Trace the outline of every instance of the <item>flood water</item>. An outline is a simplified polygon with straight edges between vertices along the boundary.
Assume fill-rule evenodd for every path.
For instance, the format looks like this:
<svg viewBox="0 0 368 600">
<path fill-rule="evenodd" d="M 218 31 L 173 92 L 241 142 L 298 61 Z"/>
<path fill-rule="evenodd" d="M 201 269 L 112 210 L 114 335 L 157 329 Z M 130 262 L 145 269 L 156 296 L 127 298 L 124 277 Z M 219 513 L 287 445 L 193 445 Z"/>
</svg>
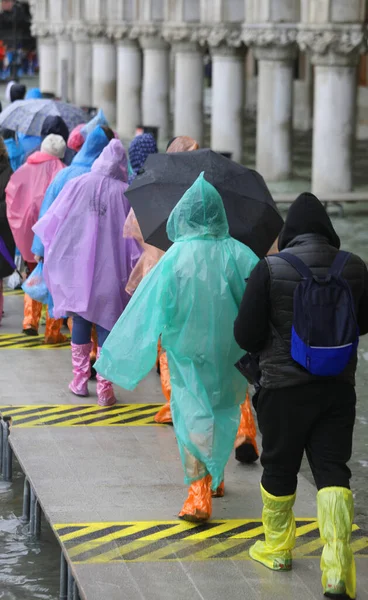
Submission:
<svg viewBox="0 0 368 600">
<path fill-rule="evenodd" d="M 42 542 L 31 542 L 27 534 L 27 529 L 19 520 L 22 510 L 23 477 L 19 469 L 15 468 L 14 482 L 8 485 L 0 479 L 0 600 L 58 600 L 59 584 L 59 567 L 60 551 L 52 533 L 43 523 Z M 368 531 L 368 504 L 366 499 L 368 467 L 368 435 L 368 336 L 362 339 L 359 351 L 360 359 L 357 388 L 358 396 L 358 408 L 355 435 L 354 455 L 351 464 L 353 475 L 353 487 L 356 503 L 356 522 Z M 343 243 L 343 247 L 359 254 L 368 264 L 368 215 L 353 214 L 345 217 L 332 218 Z M 303 465 L 303 473 L 310 479 L 309 471 Z"/>
</svg>

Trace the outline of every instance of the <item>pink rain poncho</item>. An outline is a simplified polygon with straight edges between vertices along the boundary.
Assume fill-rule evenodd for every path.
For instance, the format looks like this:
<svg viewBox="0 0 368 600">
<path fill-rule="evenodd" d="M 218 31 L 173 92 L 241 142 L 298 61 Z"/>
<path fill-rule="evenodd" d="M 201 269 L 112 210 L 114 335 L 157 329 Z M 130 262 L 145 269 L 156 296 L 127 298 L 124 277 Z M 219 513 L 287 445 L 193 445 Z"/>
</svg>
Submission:
<svg viewBox="0 0 368 600">
<path fill-rule="evenodd" d="M 142 251 L 137 242 L 123 237 L 123 230 L 130 206 L 125 194 L 127 187 L 127 159 L 125 151 L 120 141 L 112 140 L 95 162 L 90 173 L 81 176 L 67 183 L 51 207 L 34 228 L 35 233 L 39 236 L 45 248 L 44 272 L 45 280 L 53 298 L 55 319 L 68 314 L 76 314 L 110 331 L 128 303 L 130 297 L 125 290 L 130 274 L 140 256 Z"/>
<path fill-rule="evenodd" d="M 34 255 L 31 249 L 33 241 L 33 235 L 32 228 L 37 221 L 41 205 L 43 201 L 46 190 L 58 172 L 62 170 L 65 166 L 60 159 L 44 152 L 38 151 L 31 155 L 27 160 L 12 176 L 7 186 L 6 191 L 7 214 L 9 223 L 17 246 L 23 258 L 27 262 L 34 263 Z"/>
</svg>

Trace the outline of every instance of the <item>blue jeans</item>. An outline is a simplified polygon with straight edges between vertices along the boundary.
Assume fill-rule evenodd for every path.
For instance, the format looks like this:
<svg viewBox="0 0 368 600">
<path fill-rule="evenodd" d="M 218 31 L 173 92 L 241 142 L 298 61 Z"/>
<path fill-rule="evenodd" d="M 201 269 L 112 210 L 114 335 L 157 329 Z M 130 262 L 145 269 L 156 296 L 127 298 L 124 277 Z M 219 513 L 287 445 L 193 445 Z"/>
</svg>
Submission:
<svg viewBox="0 0 368 600">
<path fill-rule="evenodd" d="M 81 345 L 87 344 L 91 341 L 91 337 L 92 329 L 93 324 L 81 317 L 77 315 L 73 317 L 72 340 L 72 344 Z M 110 332 L 99 325 L 96 325 L 96 328 L 98 340 L 98 346 L 102 347 L 108 336 Z"/>
</svg>

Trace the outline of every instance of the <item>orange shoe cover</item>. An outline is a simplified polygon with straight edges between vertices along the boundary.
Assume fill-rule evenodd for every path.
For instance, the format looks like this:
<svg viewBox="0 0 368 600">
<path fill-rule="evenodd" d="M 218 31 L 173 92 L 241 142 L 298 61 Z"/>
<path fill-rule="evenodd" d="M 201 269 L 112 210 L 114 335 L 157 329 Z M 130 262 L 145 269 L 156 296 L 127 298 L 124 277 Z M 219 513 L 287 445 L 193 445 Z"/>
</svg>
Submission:
<svg viewBox="0 0 368 600">
<path fill-rule="evenodd" d="M 98 339 L 96 327 L 97 326 L 93 325 L 92 330 L 91 341 L 93 345 L 92 344 L 92 349 L 90 355 L 90 360 L 93 365 L 95 361 L 96 362 L 97 353 L 98 349 Z"/>
<path fill-rule="evenodd" d="M 179 518 L 190 522 L 199 523 L 207 521 L 212 516 L 212 496 L 211 485 L 212 479 L 210 475 L 208 475 L 203 478 L 191 484 L 189 490 L 188 497 L 184 504 L 182 509 L 178 516 Z"/>
<path fill-rule="evenodd" d="M 253 445 L 255 452 L 259 455 L 256 439 L 256 426 L 253 415 L 250 402 L 249 394 L 247 392 L 246 400 L 241 406 L 241 415 L 239 427 L 235 442 L 235 449 L 246 443 Z"/>
<path fill-rule="evenodd" d="M 168 361 L 166 352 L 161 352 L 159 360 L 160 368 L 160 374 L 162 390 L 167 402 L 159 411 L 156 415 L 154 419 L 156 423 L 161 424 L 172 424 L 171 408 L 170 407 L 171 389 L 170 374 L 168 365 Z"/>
<path fill-rule="evenodd" d="M 44 344 L 51 345 L 59 344 L 63 343 L 67 341 L 67 337 L 61 333 L 61 329 L 63 325 L 63 319 L 52 319 L 47 312 L 46 324 Z"/>
<path fill-rule="evenodd" d="M 25 294 L 24 299 L 24 313 L 23 328 L 24 330 L 31 329 L 38 331 L 39 323 L 41 315 L 42 309 L 42 304 L 32 299 L 29 295 Z"/>
<path fill-rule="evenodd" d="M 215 492 L 212 489 L 212 497 L 215 498 L 220 498 L 224 497 L 225 493 L 225 488 L 224 481 L 222 481 L 222 482 Z"/>
<path fill-rule="evenodd" d="M 159 424 L 167 424 L 172 425 L 172 418 L 171 411 L 170 402 L 167 402 L 158 412 L 154 417 L 154 421 Z"/>
</svg>

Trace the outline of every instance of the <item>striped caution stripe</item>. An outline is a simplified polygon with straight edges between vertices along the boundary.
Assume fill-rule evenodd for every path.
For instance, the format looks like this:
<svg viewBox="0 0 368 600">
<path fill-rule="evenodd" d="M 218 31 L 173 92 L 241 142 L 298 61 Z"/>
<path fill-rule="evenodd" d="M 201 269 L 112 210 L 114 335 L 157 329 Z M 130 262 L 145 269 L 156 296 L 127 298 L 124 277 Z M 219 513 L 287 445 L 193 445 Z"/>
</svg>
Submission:
<svg viewBox="0 0 368 600">
<path fill-rule="evenodd" d="M 4 334 L 0 336 L 0 349 L 33 349 L 40 350 L 61 349 L 70 348 L 70 340 L 69 335 L 66 342 L 58 344 L 49 345 L 44 343 L 44 336 L 41 335 L 32 337 L 28 336 L 24 334 Z"/>
<path fill-rule="evenodd" d="M 262 538 L 264 532 L 261 520 L 242 519 L 244 520 L 215 520 L 201 525 L 188 523 L 183 521 L 144 521 L 108 523 L 60 524 L 54 526 L 56 533 L 72 561 L 79 564 L 94 563 L 139 562 L 227 560 L 249 560 L 249 548 L 254 541 Z M 318 525 L 316 519 L 297 519 L 297 542 L 294 558 L 314 558 L 321 555 L 322 543 L 319 537 Z M 353 548 L 356 555 L 368 557 L 368 539 L 358 527 L 353 527 Z"/>
<path fill-rule="evenodd" d="M 5 296 L 23 296 L 24 294 L 23 290 L 21 289 L 17 289 L 13 290 L 11 289 L 4 289 L 3 294 Z"/>
<path fill-rule="evenodd" d="M 10 406 L 0 406 L 0 415 L 7 416 L 12 418 L 12 427 L 24 428 L 48 426 L 59 427 L 84 426 L 148 426 L 157 425 L 154 421 L 154 416 L 163 404 L 139 404 L 117 405 L 110 407 L 100 407 L 95 404 L 93 405 L 44 405 Z"/>
</svg>

